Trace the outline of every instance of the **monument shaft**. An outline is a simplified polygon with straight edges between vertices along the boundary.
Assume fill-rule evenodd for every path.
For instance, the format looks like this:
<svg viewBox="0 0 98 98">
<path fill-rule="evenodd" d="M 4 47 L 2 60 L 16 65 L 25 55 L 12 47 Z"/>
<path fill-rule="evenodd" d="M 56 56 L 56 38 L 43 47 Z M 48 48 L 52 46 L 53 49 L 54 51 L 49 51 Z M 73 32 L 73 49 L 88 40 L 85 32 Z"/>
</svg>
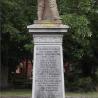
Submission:
<svg viewBox="0 0 98 98">
<path fill-rule="evenodd" d="M 64 84 L 63 67 L 63 63 L 62 46 L 62 35 L 50 35 L 40 36 L 40 41 L 38 37 L 39 36 L 34 35 L 36 36 L 33 37 L 35 41 L 34 44 L 35 42 L 34 49 L 34 69 L 33 76 L 34 74 L 33 83 L 33 98 L 64 98 Z"/>
</svg>

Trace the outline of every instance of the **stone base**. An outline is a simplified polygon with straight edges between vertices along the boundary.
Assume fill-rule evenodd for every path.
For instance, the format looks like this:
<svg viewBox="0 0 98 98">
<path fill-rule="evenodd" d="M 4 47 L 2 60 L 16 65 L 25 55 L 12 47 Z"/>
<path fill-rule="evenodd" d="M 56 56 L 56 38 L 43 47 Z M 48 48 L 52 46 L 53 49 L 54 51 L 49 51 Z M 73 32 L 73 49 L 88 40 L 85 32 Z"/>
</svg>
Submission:
<svg viewBox="0 0 98 98">
<path fill-rule="evenodd" d="M 33 70 L 33 83 L 32 98 L 65 98 L 64 83 L 63 63 L 63 56 L 62 47 L 63 33 L 67 32 L 67 29 L 70 28 L 66 25 L 61 24 L 58 20 L 58 22 L 46 21 L 45 19 L 44 23 L 42 20 L 42 22 L 36 21 L 35 24 L 28 26 L 29 32 L 33 34 L 34 46 L 34 53 Z"/>
<path fill-rule="evenodd" d="M 59 33 L 59 34 L 67 32 L 67 30 L 69 27 L 69 26 L 57 23 L 58 24 L 54 23 L 56 24 L 52 23 L 37 23 L 39 24 L 35 24 L 27 26 L 27 28 L 28 28 L 30 33 L 37 34 L 42 34 L 42 33 L 46 34 L 50 34 L 57 33 L 55 34 Z"/>
<path fill-rule="evenodd" d="M 60 20 L 35 20 L 34 23 L 37 24 L 62 24 L 62 21 Z"/>
</svg>

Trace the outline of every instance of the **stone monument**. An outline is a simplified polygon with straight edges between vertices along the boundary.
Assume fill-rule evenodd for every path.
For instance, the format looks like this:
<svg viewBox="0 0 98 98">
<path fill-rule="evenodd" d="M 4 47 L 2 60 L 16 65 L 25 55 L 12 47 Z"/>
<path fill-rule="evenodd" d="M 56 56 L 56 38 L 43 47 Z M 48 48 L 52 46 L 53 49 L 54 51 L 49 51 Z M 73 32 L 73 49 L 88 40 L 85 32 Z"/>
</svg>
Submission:
<svg viewBox="0 0 98 98">
<path fill-rule="evenodd" d="M 56 1 L 57 0 L 38 0 L 38 20 L 36 20 L 35 19 L 34 24 L 27 26 L 29 32 L 33 34 L 34 49 L 33 72 L 33 79 L 32 92 L 32 98 L 65 98 L 64 83 L 63 63 L 63 57 L 62 46 L 63 34 L 68 31 L 67 30 L 69 27 L 67 25 L 63 25 L 61 20 L 60 19 L 58 12 Z"/>
<path fill-rule="evenodd" d="M 47 20 L 52 19 L 56 19 L 56 20 L 60 19 L 57 7 L 56 0 L 38 0 L 38 20 L 44 20 L 49 19 Z"/>
</svg>

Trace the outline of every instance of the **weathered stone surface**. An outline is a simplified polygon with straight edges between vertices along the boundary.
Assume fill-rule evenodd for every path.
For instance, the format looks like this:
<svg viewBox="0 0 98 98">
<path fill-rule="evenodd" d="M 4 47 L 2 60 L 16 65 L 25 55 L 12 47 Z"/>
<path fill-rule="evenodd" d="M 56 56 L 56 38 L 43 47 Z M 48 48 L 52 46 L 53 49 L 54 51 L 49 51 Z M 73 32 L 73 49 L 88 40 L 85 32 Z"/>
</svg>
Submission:
<svg viewBox="0 0 98 98">
<path fill-rule="evenodd" d="M 56 0 L 38 0 L 38 13 L 37 11 L 38 15 L 38 20 L 45 20 L 52 19 L 53 20 L 54 19 L 59 20 L 60 19 L 59 14 L 57 7 Z"/>
<path fill-rule="evenodd" d="M 36 56 L 35 60 L 36 58 L 35 69 L 35 79 L 34 84 L 35 92 L 34 90 L 35 94 L 33 95 L 35 95 L 34 98 L 63 98 L 63 94 L 62 73 L 63 69 L 62 71 L 61 56 L 61 49 L 60 45 L 56 46 L 58 45 L 50 46 L 52 45 L 37 45 L 36 48 L 36 55 L 34 56 Z"/>
<path fill-rule="evenodd" d="M 69 26 L 57 23 L 55 24 L 48 20 L 47 21 L 45 20 L 44 22 L 40 24 L 40 23 L 27 26 L 27 27 L 29 30 L 29 32 L 34 34 L 34 33 L 38 34 L 36 33 L 40 34 L 44 34 L 42 33 L 47 34 L 47 33 L 50 34 L 54 34 L 54 33 L 58 34 L 59 32 L 59 34 L 67 32 L 67 30 L 69 27 Z"/>
<path fill-rule="evenodd" d="M 33 79 L 33 98 L 64 98 L 64 82 L 63 69 L 63 65 L 62 48 L 62 39 L 63 35 L 59 34 L 60 35 L 56 34 L 43 34 L 45 35 L 41 34 L 35 34 L 33 35 L 34 43 L 34 62 Z"/>
<path fill-rule="evenodd" d="M 33 70 L 33 83 L 32 98 L 65 98 L 64 83 L 63 63 L 63 55 L 62 51 L 63 51 L 62 47 L 63 33 L 67 32 L 67 29 L 70 28 L 66 25 L 61 24 L 58 20 L 59 23 L 50 23 L 53 21 L 48 20 L 46 21 L 45 19 L 44 23 L 38 23 L 31 25 L 30 25 L 26 27 L 30 30 L 28 31 L 33 34 L 34 50 Z"/>
</svg>

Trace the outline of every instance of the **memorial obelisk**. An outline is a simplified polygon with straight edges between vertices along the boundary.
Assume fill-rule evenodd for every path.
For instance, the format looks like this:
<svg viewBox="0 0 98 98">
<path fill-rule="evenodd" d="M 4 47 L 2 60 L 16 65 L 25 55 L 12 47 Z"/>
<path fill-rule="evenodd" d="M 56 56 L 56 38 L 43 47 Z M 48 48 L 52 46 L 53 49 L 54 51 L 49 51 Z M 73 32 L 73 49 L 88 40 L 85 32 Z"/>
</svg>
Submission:
<svg viewBox="0 0 98 98">
<path fill-rule="evenodd" d="M 31 34 L 32 32 L 33 37 L 34 47 L 34 52 L 33 69 L 33 76 L 32 94 L 32 98 L 65 98 L 64 84 L 64 80 L 63 63 L 63 55 L 62 48 L 63 34 L 67 32 L 68 28 L 68 26 L 67 25 L 63 25 L 58 12 L 56 0 L 38 0 L 38 20 L 36 20 L 35 19 L 34 24 L 27 26 L 28 29 Z"/>
</svg>

